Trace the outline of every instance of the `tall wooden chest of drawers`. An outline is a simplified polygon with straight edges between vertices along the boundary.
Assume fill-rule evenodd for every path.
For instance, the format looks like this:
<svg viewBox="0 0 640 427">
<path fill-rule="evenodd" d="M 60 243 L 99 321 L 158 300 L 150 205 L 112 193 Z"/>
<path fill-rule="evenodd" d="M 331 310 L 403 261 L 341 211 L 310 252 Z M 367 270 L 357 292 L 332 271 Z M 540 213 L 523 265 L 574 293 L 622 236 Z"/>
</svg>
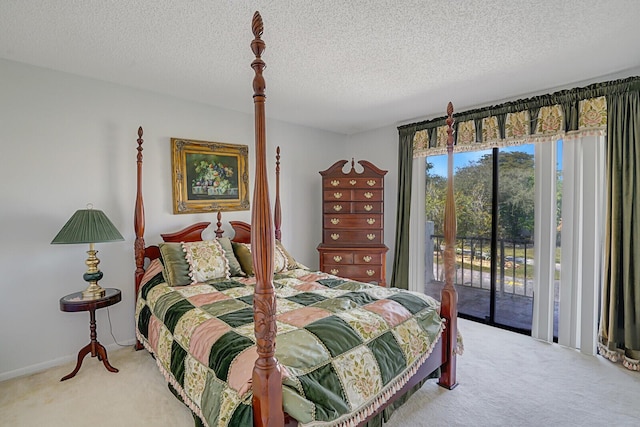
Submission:
<svg viewBox="0 0 640 427">
<path fill-rule="evenodd" d="M 317 248 L 320 256 L 320 270 L 331 274 L 364 282 L 373 282 L 386 287 L 386 253 L 388 249 L 384 243 L 384 176 L 387 172 L 364 160 L 357 161 L 362 167 L 362 172 L 356 172 L 353 159 L 351 163 L 351 169 L 348 173 L 342 172 L 347 160 L 340 160 L 325 171 L 321 171 L 323 194 L 323 241 Z"/>
</svg>

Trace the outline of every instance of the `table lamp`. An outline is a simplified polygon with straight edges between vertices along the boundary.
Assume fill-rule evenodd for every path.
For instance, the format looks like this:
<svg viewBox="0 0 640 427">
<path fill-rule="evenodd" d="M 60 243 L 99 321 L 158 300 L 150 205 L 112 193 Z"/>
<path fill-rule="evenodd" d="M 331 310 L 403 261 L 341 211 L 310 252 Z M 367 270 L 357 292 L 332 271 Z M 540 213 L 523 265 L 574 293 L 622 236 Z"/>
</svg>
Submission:
<svg viewBox="0 0 640 427">
<path fill-rule="evenodd" d="M 90 284 L 82 293 L 84 300 L 98 299 L 104 297 L 105 293 L 104 289 L 98 285 L 98 281 L 103 278 L 103 274 L 97 267 L 100 261 L 96 256 L 97 252 L 94 248 L 94 243 L 121 241 L 125 240 L 113 224 L 101 210 L 93 209 L 93 205 L 89 204 L 86 209 L 76 211 L 59 232 L 52 241 L 51 244 L 70 244 L 89 243 L 88 257 L 85 263 L 88 267 L 87 271 L 83 276 L 84 280 Z"/>
</svg>

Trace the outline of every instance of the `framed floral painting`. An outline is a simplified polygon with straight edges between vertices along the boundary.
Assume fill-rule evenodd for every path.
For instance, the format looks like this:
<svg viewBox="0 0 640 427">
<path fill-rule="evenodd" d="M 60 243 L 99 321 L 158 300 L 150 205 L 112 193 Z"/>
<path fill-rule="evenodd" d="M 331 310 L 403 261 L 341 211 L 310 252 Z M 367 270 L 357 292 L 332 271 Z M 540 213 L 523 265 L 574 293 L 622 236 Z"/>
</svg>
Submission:
<svg viewBox="0 0 640 427">
<path fill-rule="evenodd" d="M 195 213 L 249 209 L 248 190 L 248 146 L 223 143 L 171 138 L 173 191 L 173 214 Z"/>
</svg>

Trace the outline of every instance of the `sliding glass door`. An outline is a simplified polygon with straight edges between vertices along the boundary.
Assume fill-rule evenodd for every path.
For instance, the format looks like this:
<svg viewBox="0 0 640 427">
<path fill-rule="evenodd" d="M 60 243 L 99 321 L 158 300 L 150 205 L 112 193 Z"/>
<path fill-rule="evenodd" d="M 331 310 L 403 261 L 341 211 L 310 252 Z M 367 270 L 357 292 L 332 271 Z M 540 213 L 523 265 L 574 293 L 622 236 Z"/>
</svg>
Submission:
<svg viewBox="0 0 640 427">
<path fill-rule="evenodd" d="M 535 208 L 534 149 L 533 144 L 494 150 L 494 182 L 494 189 L 497 189 L 497 198 L 494 202 L 494 211 L 498 212 L 492 216 L 496 246 L 492 256 L 496 261 L 495 266 L 496 270 L 495 274 L 494 305 L 490 322 L 524 332 L 530 333 L 532 324 L 534 289 L 533 275 L 534 257 L 534 226 Z"/>
<path fill-rule="evenodd" d="M 511 147 L 495 148 L 488 150 L 454 154 L 455 198 L 457 213 L 456 270 L 455 283 L 459 296 L 459 312 L 461 316 L 530 334 L 532 324 L 534 289 L 535 161 L 533 144 Z M 426 172 L 426 211 L 427 229 L 432 231 L 427 238 L 428 257 L 433 253 L 432 271 L 427 272 L 427 292 L 436 295 L 442 285 L 443 275 L 443 236 L 442 227 L 446 173 L 446 156 L 427 157 Z"/>
</svg>

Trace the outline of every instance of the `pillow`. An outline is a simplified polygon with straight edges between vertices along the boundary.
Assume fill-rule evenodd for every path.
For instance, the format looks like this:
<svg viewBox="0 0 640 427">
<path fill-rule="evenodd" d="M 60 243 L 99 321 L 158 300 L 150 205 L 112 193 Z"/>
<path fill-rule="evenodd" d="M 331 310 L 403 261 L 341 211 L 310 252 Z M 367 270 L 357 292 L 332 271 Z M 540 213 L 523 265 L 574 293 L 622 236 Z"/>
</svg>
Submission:
<svg viewBox="0 0 640 427">
<path fill-rule="evenodd" d="M 216 240 L 207 240 L 194 242 L 182 243 L 186 259 L 190 267 L 189 273 L 191 278 L 191 283 L 205 282 L 209 280 L 220 278 L 224 278 L 228 279 L 230 276 L 229 264 L 224 251 L 220 243 Z"/>
<path fill-rule="evenodd" d="M 228 237 L 221 237 L 217 239 L 224 251 L 225 256 L 229 264 L 230 274 L 232 276 L 246 276 L 238 260 L 234 254 L 234 251 L 232 246 L 231 241 Z"/>
<path fill-rule="evenodd" d="M 164 266 L 163 273 L 164 279 L 168 286 L 172 287 L 179 286 L 183 286 L 191 284 L 192 280 L 189 274 L 189 264 L 186 260 L 184 251 L 181 243 L 171 243 L 163 242 L 158 245 L 160 250 L 162 262 Z"/>
<path fill-rule="evenodd" d="M 233 251 L 242 269 L 246 275 L 250 276 L 254 276 L 252 256 L 250 248 L 250 244 L 238 243 L 232 242 Z"/>
<path fill-rule="evenodd" d="M 232 242 L 232 246 L 235 254 L 243 270 L 247 275 L 252 276 L 254 275 L 253 260 L 251 250 L 251 245 L 247 243 L 238 243 Z M 276 244 L 274 255 L 275 260 L 274 273 L 278 273 L 287 270 L 287 258 Z"/>
<path fill-rule="evenodd" d="M 286 269 L 306 268 L 301 264 L 296 261 L 290 253 L 286 250 L 281 241 L 277 240 L 276 241 L 276 245 L 284 255 L 287 261 L 287 265 Z"/>
<path fill-rule="evenodd" d="M 186 259 L 182 243 L 164 242 L 158 245 L 161 253 L 161 260 L 164 266 L 163 273 L 166 284 L 171 287 L 188 285 L 192 283 L 192 279 L 189 274 L 190 272 L 190 266 Z M 227 259 L 231 276 L 246 276 L 234 254 L 230 239 L 227 237 L 222 237 L 217 239 L 224 251 L 224 254 Z"/>
</svg>

